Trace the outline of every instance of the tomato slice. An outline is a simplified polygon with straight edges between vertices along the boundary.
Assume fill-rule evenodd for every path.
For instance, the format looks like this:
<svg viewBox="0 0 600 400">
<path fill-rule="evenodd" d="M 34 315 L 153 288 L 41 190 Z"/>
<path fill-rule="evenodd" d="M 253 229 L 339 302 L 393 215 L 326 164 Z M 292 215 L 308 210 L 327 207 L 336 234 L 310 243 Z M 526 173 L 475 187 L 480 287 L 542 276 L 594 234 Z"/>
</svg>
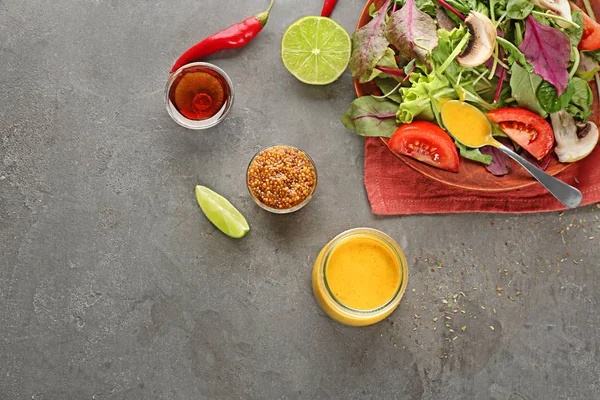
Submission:
<svg viewBox="0 0 600 400">
<path fill-rule="evenodd" d="M 544 119 L 540 116 L 528 110 L 520 108 L 502 108 L 490 112 L 486 114 L 489 119 L 498 124 L 501 130 L 505 133 L 515 142 L 526 150 L 538 160 L 542 159 L 552 150 L 554 143 L 554 133 L 551 125 Z"/>
<path fill-rule="evenodd" d="M 459 158 L 456 146 L 448 134 L 438 126 L 432 123 L 424 121 L 416 121 L 411 123 L 400 126 L 395 132 L 389 141 L 388 146 L 392 152 L 408 156 L 435 167 L 452 172 L 458 172 L 459 166 Z"/>
<path fill-rule="evenodd" d="M 577 48 L 581 50 L 591 51 L 595 50 L 600 49 L 600 24 L 595 21 L 584 12 L 583 13 L 584 26 L 582 38 Z M 572 9 L 581 10 L 581 9 L 572 3 L 571 4 Z"/>
</svg>

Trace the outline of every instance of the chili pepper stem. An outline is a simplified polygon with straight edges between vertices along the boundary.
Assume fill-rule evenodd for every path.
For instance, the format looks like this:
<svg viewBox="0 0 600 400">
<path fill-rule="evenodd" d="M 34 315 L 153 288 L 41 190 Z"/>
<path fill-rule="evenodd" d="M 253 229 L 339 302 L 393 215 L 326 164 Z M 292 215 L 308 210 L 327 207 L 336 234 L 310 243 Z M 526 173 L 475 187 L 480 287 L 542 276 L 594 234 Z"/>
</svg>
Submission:
<svg viewBox="0 0 600 400">
<path fill-rule="evenodd" d="M 269 16 L 274 4 L 274 0 L 271 0 L 270 4 L 267 10 L 261 13 L 256 15 L 257 20 L 258 20 L 263 27 L 267 24 Z"/>
</svg>

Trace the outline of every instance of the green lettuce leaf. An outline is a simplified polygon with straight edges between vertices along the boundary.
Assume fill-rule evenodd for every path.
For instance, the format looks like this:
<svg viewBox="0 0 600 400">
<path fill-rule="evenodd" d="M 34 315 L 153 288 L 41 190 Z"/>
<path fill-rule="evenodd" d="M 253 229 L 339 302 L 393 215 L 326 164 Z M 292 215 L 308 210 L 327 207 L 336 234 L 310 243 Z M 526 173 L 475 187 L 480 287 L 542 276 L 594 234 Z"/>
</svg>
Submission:
<svg viewBox="0 0 600 400">
<path fill-rule="evenodd" d="M 350 108 L 342 117 L 342 122 L 347 129 L 354 130 L 359 136 L 391 137 L 397 127 L 396 120 L 396 112 L 398 108 L 398 104 L 392 101 L 385 99 L 377 99 L 372 96 L 363 96 L 353 101 Z"/>
<path fill-rule="evenodd" d="M 408 88 L 404 87 L 399 90 L 402 96 L 402 102 L 398 110 L 397 118 L 399 123 L 411 123 L 415 118 L 432 121 L 435 117 L 431 104 L 432 100 L 436 101 L 436 95 L 445 89 L 449 89 L 450 92 L 454 93 L 447 79 L 436 74 L 427 75 L 420 73 L 413 73 L 409 79 L 412 86 Z"/>
</svg>

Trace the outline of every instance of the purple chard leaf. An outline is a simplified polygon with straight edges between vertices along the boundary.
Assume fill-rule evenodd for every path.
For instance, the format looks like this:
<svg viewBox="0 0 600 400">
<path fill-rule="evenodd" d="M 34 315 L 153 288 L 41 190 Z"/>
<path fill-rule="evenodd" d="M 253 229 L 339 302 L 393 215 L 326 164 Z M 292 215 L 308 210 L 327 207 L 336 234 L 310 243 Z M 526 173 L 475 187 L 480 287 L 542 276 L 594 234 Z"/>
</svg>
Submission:
<svg viewBox="0 0 600 400">
<path fill-rule="evenodd" d="M 492 163 L 485 167 L 489 172 L 496 176 L 503 176 L 509 173 L 510 163 L 510 157 L 503 153 L 495 147 L 491 146 L 485 146 L 479 149 L 482 154 L 487 154 L 492 156 Z M 510 140 L 502 138 L 495 138 L 512 150 L 515 150 Z"/>
<path fill-rule="evenodd" d="M 384 55 L 389 45 L 387 38 L 386 40 L 387 10 L 391 0 L 387 0 L 378 13 L 369 23 L 356 31 L 352 37 L 352 52 L 350 60 L 350 67 L 353 77 L 357 79 L 362 83 L 368 82 L 372 77 L 372 71 Z"/>
<path fill-rule="evenodd" d="M 415 0 L 407 0 L 405 4 L 402 8 L 391 15 L 387 30 L 387 40 L 400 51 L 402 55 L 409 59 L 416 59 L 428 66 L 430 66 L 429 60 L 431 52 L 438 44 L 438 40 L 435 21 L 427 14 L 417 8 L 415 4 Z"/>
<path fill-rule="evenodd" d="M 378 99 L 371 96 L 364 96 L 357 99 L 352 103 L 350 109 L 342 116 L 342 122 L 347 129 L 354 130 L 359 136 L 387 137 L 391 137 L 397 127 L 396 119 L 396 115 L 398 108 L 398 104 L 387 99 Z"/>
<path fill-rule="evenodd" d="M 557 88 L 558 97 L 567 89 L 569 79 L 568 64 L 570 60 L 570 39 L 566 34 L 557 29 L 538 23 L 530 14 L 526 21 L 526 27 L 524 39 L 519 48 L 525 56 L 526 60 L 532 64 L 535 72 Z"/>
</svg>

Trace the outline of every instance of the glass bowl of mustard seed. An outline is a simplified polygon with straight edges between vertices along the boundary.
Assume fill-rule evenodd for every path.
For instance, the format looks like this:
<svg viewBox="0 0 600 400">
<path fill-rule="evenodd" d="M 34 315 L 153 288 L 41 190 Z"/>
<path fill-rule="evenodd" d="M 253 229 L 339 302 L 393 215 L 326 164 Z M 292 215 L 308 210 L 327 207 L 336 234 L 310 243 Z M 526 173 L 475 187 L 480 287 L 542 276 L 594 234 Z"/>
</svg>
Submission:
<svg viewBox="0 0 600 400">
<path fill-rule="evenodd" d="M 308 155 L 299 149 L 290 146 L 276 145 L 260 151 L 252 158 L 247 170 L 247 187 L 254 201 L 263 209 L 276 214 L 284 214 L 291 213 L 300 209 L 310 202 L 316 189 L 318 180 L 316 167 Z"/>
</svg>

